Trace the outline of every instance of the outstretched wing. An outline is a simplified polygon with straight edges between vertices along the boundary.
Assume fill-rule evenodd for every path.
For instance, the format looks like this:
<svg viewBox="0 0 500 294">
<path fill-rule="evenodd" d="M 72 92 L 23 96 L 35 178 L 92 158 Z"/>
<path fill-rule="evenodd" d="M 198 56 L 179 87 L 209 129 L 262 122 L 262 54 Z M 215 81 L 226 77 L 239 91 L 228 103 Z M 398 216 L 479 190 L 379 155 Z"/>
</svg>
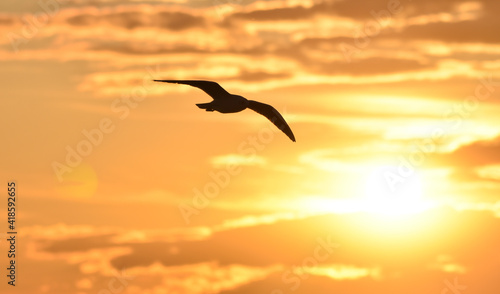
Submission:
<svg viewBox="0 0 500 294">
<path fill-rule="evenodd" d="M 153 81 L 160 82 L 175 83 L 180 84 L 184 84 L 199 88 L 212 97 L 214 100 L 219 99 L 224 99 L 231 96 L 228 92 L 217 83 L 212 81 L 196 80 L 155 80 Z"/>
<path fill-rule="evenodd" d="M 260 114 L 265 116 L 267 118 L 282 131 L 294 142 L 296 141 L 294 135 L 292 131 L 284 119 L 281 115 L 275 108 L 270 105 L 251 100 L 248 100 L 249 104 L 248 103 L 248 108 L 249 108 Z"/>
</svg>

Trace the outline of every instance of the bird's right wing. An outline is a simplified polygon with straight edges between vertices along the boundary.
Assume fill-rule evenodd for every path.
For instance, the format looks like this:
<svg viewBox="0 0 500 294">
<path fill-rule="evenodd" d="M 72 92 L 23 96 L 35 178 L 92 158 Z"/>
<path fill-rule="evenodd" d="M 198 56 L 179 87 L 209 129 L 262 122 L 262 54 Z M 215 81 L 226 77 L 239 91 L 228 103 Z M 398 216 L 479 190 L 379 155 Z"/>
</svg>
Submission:
<svg viewBox="0 0 500 294">
<path fill-rule="evenodd" d="M 292 131 L 284 119 L 281 115 L 275 108 L 270 105 L 251 100 L 248 100 L 249 103 L 247 107 L 266 117 L 267 118 L 282 131 L 294 142 L 296 141 L 294 135 Z"/>
<path fill-rule="evenodd" d="M 180 84 L 184 84 L 199 88 L 209 95 L 214 99 L 223 99 L 230 96 L 228 92 L 217 83 L 212 81 L 196 80 L 155 80 L 153 81 L 160 82 L 175 83 Z"/>
</svg>

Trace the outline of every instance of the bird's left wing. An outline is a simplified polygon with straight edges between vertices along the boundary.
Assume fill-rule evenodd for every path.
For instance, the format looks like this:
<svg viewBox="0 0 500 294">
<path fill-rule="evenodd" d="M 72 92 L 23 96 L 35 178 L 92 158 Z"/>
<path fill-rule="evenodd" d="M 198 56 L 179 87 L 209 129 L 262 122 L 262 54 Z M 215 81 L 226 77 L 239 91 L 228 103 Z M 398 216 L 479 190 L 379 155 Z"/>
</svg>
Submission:
<svg viewBox="0 0 500 294">
<path fill-rule="evenodd" d="M 251 100 L 248 100 L 249 104 L 248 103 L 248 108 L 249 108 L 260 114 L 265 116 L 267 118 L 282 131 L 294 142 L 296 141 L 294 135 L 292 131 L 284 119 L 281 115 L 275 108 L 270 105 Z"/>
<path fill-rule="evenodd" d="M 199 88 L 209 95 L 214 99 L 223 99 L 231 95 L 223 88 L 217 83 L 212 81 L 196 80 L 155 80 L 153 81 L 160 82 L 175 83 L 180 84 L 184 84 Z"/>
</svg>

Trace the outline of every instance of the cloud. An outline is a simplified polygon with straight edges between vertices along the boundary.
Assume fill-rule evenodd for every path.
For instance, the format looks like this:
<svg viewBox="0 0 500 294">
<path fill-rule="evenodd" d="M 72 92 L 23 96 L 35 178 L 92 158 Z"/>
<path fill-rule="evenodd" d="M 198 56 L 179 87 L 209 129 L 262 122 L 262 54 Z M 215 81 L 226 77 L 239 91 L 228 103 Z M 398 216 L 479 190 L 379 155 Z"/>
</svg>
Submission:
<svg viewBox="0 0 500 294">
<path fill-rule="evenodd" d="M 195 27 L 199 27 L 204 25 L 204 21 L 203 18 L 186 13 L 178 12 L 161 11 L 159 12 L 148 13 L 142 12 L 118 12 L 114 13 L 91 15 L 93 14 L 83 14 L 71 17 L 66 20 L 70 25 L 77 26 L 101 26 L 106 25 L 125 28 L 126 29 L 133 29 L 141 27 L 155 27 L 175 31 L 179 31 Z"/>
<path fill-rule="evenodd" d="M 498 43 L 499 40 L 496 34 L 490 34 L 488 30 L 491 26 L 498 26 L 499 19 L 496 16 L 500 8 L 497 2 L 493 1 L 446 1 L 439 4 L 436 3 L 416 6 L 424 13 L 418 19 L 422 20 L 426 18 L 436 20 L 431 22 L 424 22 L 425 25 L 410 25 L 401 30 L 399 36 L 404 39 L 421 40 L 437 40 L 447 42 L 466 42 L 489 43 Z M 439 16 L 444 16 L 448 11 L 452 11 L 445 17 L 439 19 Z"/>
<path fill-rule="evenodd" d="M 148 0 L 149 3 L 155 3 L 157 2 L 165 4 L 187 4 L 190 2 L 187 0 Z M 123 3 L 119 0 L 91 0 L 90 2 L 97 5 L 108 4 L 121 4 Z M 89 3 L 89 0 L 65 0 L 63 1 L 67 4 L 76 5 L 84 5 Z M 130 2 L 144 2 L 141 0 L 130 0 Z"/>
<path fill-rule="evenodd" d="M 496 17 L 489 20 L 471 21 L 463 21 L 455 23 L 439 23 L 429 24 L 425 26 L 410 26 L 401 32 L 401 37 L 405 39 L 418 40 L 436 40 L 448 42 L 466 42 L 489 43 L 498 43 L 500 40 L 500 36 L 493 34 L 489 34 L 488 29 L 492 26 L 496 26 L 500 25 L 500 21 Z"/>
<path fill-rule="evenodd" d="M 298 85 L 317 84 L 363 83 L 446 79 L 462 75 L 473 76 L 478 73 L 477 68 L 466 68 L 461 61 L 465 44 L 456 48 L 444 45 L 444 50 L 429 50 L 438 47 L 423 45 L 415 41 L 421 39 L 418 34 L 429 36 L 440 31 L 433 26 L 447 26 L 463 35 L 469 25 L 460 21 L 468 17 L 470 23 L 487 23 L 494 20 L 480 18 L 478 13 L 494 4 L 462 4 L 451 1 L 441 5 L 425 4 L 432 8 L 418 7 L 418 15 L 410 5 L 404 7 L 409 15 L 416 15 L 406 21 L 402 18 L 394 19 L 393 25 L 371 39 L 368 47 L 362 49 L 349 64 L 338 45 L 344 43 L 355 44 L 354 28 L 364 24 L 366 18 L 372 18 L 371 9 L 387 9 L 388 1 L 371 1 L 362 9 L 350 5 L 348 1 L 329 1 L 300 3 L 283 1 L 257 2 L 231 5 L 235 12 L 227 16 L 224 22 L 217 16 L 213 6 L 190 7 L 186 5 L 169 6 L 152 4 L 110 5 L 98 9 L 89 6 L 75 7 L 62 7 L 57 16 L 38 30 L 36 35 L 16 55 L 11 50 L 8 39 L 4 39 L 5 60 L 84 60 L 100 64 L 97 70 L 84 74 L 79 90 L 89 89 L 103 95 L 117 95 L 125 86 L 138 80 L 125 78 L 118 81 L 109 75 L 116 75 L 115 70 L 126 75 L 142 64 L 161 64 L 168 76 L 179 78 L 185 77 L 226 81 L 250 91 Z M 12 28 L 4 26 L 0 31 L 6 34 L 10 31 L 22 34 L 23 24 L 18 22 Z M 4 13 L 0 19 L 9 22 L 19 19 L 20 15 Z M 430 14 L 439 12 L 452 15 L 436 17 Z M 481 33 L 496 38 L 485 29 Z M 442 58 L 452 54 L 453 58 L 446 60 Z M 497 51 L 494 47 L 484 50 Z M 105 65 L 108 70 L 101 69 Z"/>
<path fill-rule="evenodd" d="M 304 2 L 299 5 L 292 1 L 291 5 L 269 6 L 262 5 L 260 8 L 252 9 L 248 11 L 237 12 L 230 16 L 230 18 L 237 18 L 255 21 L 266 21 L 295 20 L 310 19 L 319 16 L 337 16 L 346 17 L 354 19 L 363 20 L 374 17 L 369 13 L 373 10 L 377 11 L 382 10 L 387 10 L 389 6 L 392 8 L 397 7 L 402 8 L 404 5 L 399 1 L 377 0 L 379 1 L 368 1 L 364 3 L 362 8 L 354 5 L 348 1 L 327 1 Z M 393 5 L 392 7 L 389 3 Z"/>
<path fill-rule="evenodd" d="M 331 172 L 342 173 L 350 172 L 351 173 L 358 173 L 364 170 L 364 167 L 358 165 L 349 160 L 345 160 L 345 155 L 341 155 L 336 152 L 336 150 L 328 149 L 323 150 L 316 150 L 300 155 L 299 162 L 310 165 L 320 170 Z"/>
<path fill-rule="evenodd" d="M 52 225 L 48 226 L 40 226 L 40 225 L 24 227 L 20 233 L 23 237 L 27 237 L 31 238 L 35 240 L 43 240 L 47 241 L 52 240 L 61 240 L 70 239 L 75 237 L 84 238 L 94 236 L 108 235 L 117 232 L 117 228 L 107 227 L 102 227 L 98 228 L 93 226 L 87 225 L 78 225 L 72 226 L 62 223 Z"/>
<path fill-rule="evenodd" d="M 119 227 L 102 227 L 87 225 L 70 225 L 62 223 L 52 225 L 44 226 L 37 225 L 24 227 L 22 232 L 20 232 L 21 236 L 39 242 L 53 245 L 47 245 L 46 249 L 49 251 L 59 251 L 64 248 L 68 251 L 78 251 L 82 248 L 86 249 L 92 244 L 98 247 L 108 247 L 114 244 L 133 243 L 141 243 L 154 241 L 163 242 L 177 242 L 181 240 L 198 240 L 203 239 L 210 235 L 212 230 L 207 227 L 178 228 L 160 229 L 126 230 Z"/>
<path fill-rule="evenodd" d="M 413 72 L 425 69 L 431 69 L 435 66 L 432 64 L 425 64 L 415 60 L 388 58 L 369 58 L 365 59 L 357 59 L 350 63 L 342 62 L 338 62 L 313 63 L 312 70 L 322 74 L 339 75 L 367 75 L 388 74 L 402 72 Z"/>
<path fill-rule="evenodd" d="M 237 154 L 228 154 L 214 157 L 210 160 L 213 166 L 216 168 L 224 167 L 228 165 L 234 165 L 238 166 L 245 165 L 250 166 L 259 165 L 261 166 L 267 163 L 266 159 L 260 156 L 245 156 Z"/>
<path fill-rule="evenodd" d="M 297 218 L 283 215 L 275 219 L 263 218 L 250 219 L 225 224 L 201 240 L 169 240 L 147 233 L 137 243 L 137 238 L 131 238 L 130 230 L 102 236 L 97 229 L 85 229 L 86 238 L 75 235 L 81 228 L 58 230 L 70 232 L 65 239 L 53 239 L 49 233 L 46 239 L 31 239 L 40 235 L 42 229 L 37 229 L 40 233 L 30 233 L 23 237 L 28 246 L 26 258 L 40 262 L 61 261 L 75 267 L 83 275 L 73 281 L 75 287 L 91 287 L 95 290 L 106 286 L 108 281 L 116 276 L 117 271 L 125 269 L 126 275 L 134 278 L 126 289 L 143 293 L 155 288 L 171 289 L 172 293 L 190 290 L 197 293 L 211 285 L 224 293 L 247 293 L 250 289 L 281 290 L 299 289 L 305 291 L 316 289 L 361 289 L 377 287 L 384 289 L 398 285 L 409 285 L 415 275 L 429 279 L 444 279 L 450 274 L 462 275 L 468 280 L 478 279 L 478 283 L 489 284 L 493 283 L 485 273 L 500 269 L 500 263 L 494 259 L 487 259 L 497 252 L 498 244 L 494 234 L 500 226 L 500 218 L 494 218 L 490 211 L 470 212 L 471 206 L 465 211 L 457 212 L 444 208 L 423 213 L 397 221 L 382 219 L 364 214 L 326 215 Z M 190 279 L 199 279 L 200 284 L 193 286 Z M 481 250 L 477 250 L 477 244 L 481 244 Z M 483 260 L 492 260 L 487 265 Z"/>
<path fill-rule="evenodd" d="M 18 19 L 14 18 L 12 15 L 6 14 L 0 14 L 0 26 L 7 26 L 7 27 L 12 25 L 16 23 Z"/>
<path fill-rule="evenodd" d="M 486 179 L 490 179 L 500 181 L 500 164 L 493 164 L 491 165 L 487 165 L 476 169 L 476 172 L 479 177 Z"/>
<path fill-rule="evenodd" d="M 455 213 L 438 210 L 415 216 L 414 219 L 426 219 L 430 221 L 438 217 L 444 219 L 431 230 L 421 227 L 418 232 L 398 231 L 398 235 L 387 239 L 380 239 L 379 235 L 366 234 L 361 231 L 357 237 L 348 234 L 348 230 L 352 230 L 360 215 L 346 215 L 342 216 L 330 215 L 293 220 L 285 220 L 271 224 L 239 228 L 217 232 L 205 240 L 186 242 L 177 242 L 174 246 L 178 249 L 174 252 L 164 251 L 166 244 L 157 242 L 132 245 L 133 253 L 115 258 L 112 263 L 117 268 L 145 266 L 158 261 L 167 266 L 175 266 L 205 262 L 214 260 L 222 264 L 243 264 L 251 266 L 266 266 L 280 263 L 290 265 L 294 265 L 298 257 L 306 258 L 311 255 L 318 245 L 327 250 L 331 249 L 336 252 L 327 262 L 338 262 L 350 264 L 367 265 L 371 264 L 408 266 L 412 263 L 418 263 L 429 254 L 436 254 L 441 250 L 445 250 L 452 256 L 464 256 L 468 263 L 473 262 L 472 256 L 484 254 L 495 248 L 496 244 L 491 244 L 481 253 L 477 252 L 463 253 L 476 243 L 467 241 L 468 234 L 474 231 L 475 227 L 486 222 L 498 224 L 498 219 L 493 219 L 485 214 L 469 213 L 464 216 Z M 472 222 L 467 231 L 458 231 L 453 222 L 464 223 Z M 371 244 L 372 248 L 360 255 L 358 250 L 361 244 Z M 418 255 L 408 256 L 405 252 L 418 244 Z M 436 238 L 443 229 L 451 234 L 449 239 Z M 475 234 L 479 240 L 490 238 L 484 229 L 481 235 Z M 342 227 L 325 225 L 325 224 L 343 223 Z M 334 244 L 341 244 L 340 248 L 329 248 Z M 449 247 L 457 242 L 462 244 L 458 247 Z M 386 260 L 385 255 L 391 252 L 391 259 Z M 412 243 L 417 235 L 421 242 Z M 250 246 L 247 242 L 248 238 L 253 240 Z M 295 244 L 291 248 L 285 244 Z"/>
<path fill-rule="evenodd" d="M 361 268 L 350 266 L 333 264 L 320 267 L 314 267 L 306 268 L 304 272 L 320 276 L 326 276 L 336 280 L 356 279 L 365 278 L 363 277 L 379 278 L 380 274 L 380 268 Z"/>
<path fill-rule="evenodd" d="M 260 280 L 279 269 L 280 268 L 275 266 L 263 268 L 234 265 L 221 266 L 214 262 L 210 263 L 203 263 L 187 266 L 171 267 L 167 267 L 159 263 L 155 263 L 149 266 L 131 268 L 126 271 L 129 275 L 134 276 L 134 289 L 140 290 L 140 293 L 147 293 L 151 292 L 168 290 L 169 293 L 205 293 L 208 291 L 213 291 L 217 293 L 238 288 L 249 283 Z M 161 279 L 156 283 L 147 283 L 141 282 L 141 278 L 145 281 L 151 281 L 155 276 Z"/>
<path fill-rule="evenodd" d="M 309 8 L 301 6 L 296 6 L 294 7 L 284 7 L 267 9 L 255 10 L 247 12 L 236 12 L 230 16 L 229 21 L 234 18 L 237 19 L 242 19 L 256 21 L 266 21 L 289 20 L 295 20 L 300 19 L 307 18 L 312 16 L 314 12 Z"/>
<path fill-rule="evenodd" d="M 492 140 L 477 141 L 467 145 L 461 147 L 449 154 L 442 155 L 440 159 L 448 163 L 461 168 L 468 169 L 476 167 L 488 165 L 492 165 L 500 162 L 500 138 L 496 138 Z"/>
<path fill-rule="evenodd" d="M 499 169 L 500 157 L 498 156 L 500 147 L 500 141 L 499 136 L 489 140 L 475 140 L 462 145 L 451 152 L 436 154 L 432 156 L 433 163 L 438 165 L 447 166 L 454 169 L 450 176 L 455 180 L 459 182 L 458 186 L 466 187 L 472 185 L 476 189 L 483 191 L 484 199 L 495 200 L 496 189 L 499 188 L 494 184 L 500 182 Z"/>
<path fill-rule="evenodd" d="M 440 255 L 436 257 L 436 261 L 428 266 L 431 268 L 433 268 L 441 270 L 445 272 L 453 273 L 462 274 L 466 273 L 466 269 L 463 265 L 457 264 L 457 263 L 453 261 L 453 257 L 446 255 Z"/>
</svg>

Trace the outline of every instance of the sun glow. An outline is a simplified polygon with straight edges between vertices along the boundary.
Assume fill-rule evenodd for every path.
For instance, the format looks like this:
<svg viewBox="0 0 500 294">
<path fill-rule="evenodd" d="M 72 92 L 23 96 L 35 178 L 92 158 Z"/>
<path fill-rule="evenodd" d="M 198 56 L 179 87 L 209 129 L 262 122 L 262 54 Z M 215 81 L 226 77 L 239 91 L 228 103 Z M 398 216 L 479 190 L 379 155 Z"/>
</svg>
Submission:
<svg viewBox="0 0 500 294">
<path fill-rule="evenodd" d="M 379 214 L 388 215 L 402 215 L 416 213 L 424 210 L 428 207 L 422 197 L 423 193 L 423 184 L 417 171 L 402 173 L 396 166 L 379 166 L 371 171 L 367 177 L 365 183 L 365 192 L 363 200 L 365 206 L 363 210 Z"/>
<path fill-rule="evenodd" d="M 302 211 L 306 210 L 313 213 L 335 213 L 339 214 L 365 212 L 381 216 L 386 216 L 391 218 L 419 213 L 435 207 L 437 203 L 426 197 L 424 192 L 425 186 L 420 173 L 416 169 L 410 170 L 402 170 L 401 166 L 381 165 L 362 165 L 357 170 L 357 179 L 351 183 L 359 187 L 356 192 L 357 196 L 341 198 L 328 197 L 323 195 L 312 195 L 299 197 L 297 202 L 291 205 Z M 338 194 L 339 187 L 335 186 L 336 189 L 332 195 Z M 361 170 L 365 170 L 364 174 Z"/>
</svg>

